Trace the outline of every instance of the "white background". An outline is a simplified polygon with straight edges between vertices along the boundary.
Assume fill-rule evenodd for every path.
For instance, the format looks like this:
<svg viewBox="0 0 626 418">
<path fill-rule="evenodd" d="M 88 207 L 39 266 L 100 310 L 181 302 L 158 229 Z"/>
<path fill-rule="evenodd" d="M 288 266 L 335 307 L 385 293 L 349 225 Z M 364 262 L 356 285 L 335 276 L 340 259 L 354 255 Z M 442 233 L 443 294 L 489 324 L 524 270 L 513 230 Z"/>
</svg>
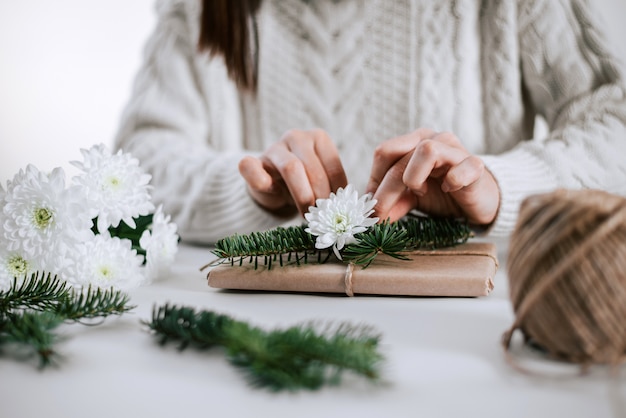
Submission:
<svg viewBox="0 0 626 418">
<path fill-rule="evenodd" d="M 102 2 L 78 0 L 0 0 L 0 181 L 2 185 L 20 169 L 30 162 L 42 170 L 50 170 L 58 165 L 68 169 L 68 161 L 80 158 L 79 150 L 101 142 L 111 146 L 123 106 L 128 98 L 133 77 L 140 63 L 143 45 L 155 22 L 153 0 L 110 0 Z M 598 6 L 607 26 L 607 31 L 623 61 L 626 62 L 626 0 L 592 0 L 593 4 Z"/>
<path fill-rule="evenodd" d="M 69 169 L 67 162 L 81 158 L 79 150 L 100 142 L 111 145 L 116 131 L 122 109 L 129 96 L 134 75 L 140 64 L 143 46 L 155 23 L 154 0 L 109 0 L 105 1 L 65 0 L 0 0 L 0 180 L 3 185 L 21 168 L 31 162 L 43 171 L 59 166 Z"/>
</svg>

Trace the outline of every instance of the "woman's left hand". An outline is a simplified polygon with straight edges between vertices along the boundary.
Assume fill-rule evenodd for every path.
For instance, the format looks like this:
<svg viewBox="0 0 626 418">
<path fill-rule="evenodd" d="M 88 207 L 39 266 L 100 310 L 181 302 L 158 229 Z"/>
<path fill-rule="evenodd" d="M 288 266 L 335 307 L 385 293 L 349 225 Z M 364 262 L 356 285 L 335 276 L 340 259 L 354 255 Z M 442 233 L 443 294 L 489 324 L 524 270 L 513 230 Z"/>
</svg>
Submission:
<svg viewBox="0 0 626 418">
<path fill-rule="evenodd" d="M 372 170 L 366 191 L 372 193 L 378 202 L 375 207 L 375 215 L 382 220 L 389 218 L 392 222 L 399 219 L 413 209 L 435 216 L 447 216 L 464 217 L 472 225 L 488 225 L 494 221 L 499 208 L 500 192 L 495 178 L 485 167 L 481 159 L 467 151 L 454 134 L 447 132 L 437 132 L 423 128 L 406 135 L 390 139 L 379 145 L 375 151 Z"/>
</svg>

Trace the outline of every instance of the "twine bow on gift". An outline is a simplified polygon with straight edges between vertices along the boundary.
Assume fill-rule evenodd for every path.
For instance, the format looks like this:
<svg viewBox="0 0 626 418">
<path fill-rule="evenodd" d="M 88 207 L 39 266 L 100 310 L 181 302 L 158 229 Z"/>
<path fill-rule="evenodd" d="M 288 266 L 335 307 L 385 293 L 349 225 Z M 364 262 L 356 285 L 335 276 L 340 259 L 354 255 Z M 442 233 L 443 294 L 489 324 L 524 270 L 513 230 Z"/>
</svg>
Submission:
<svg viewBox="0 0 626 418">
<path fill-rule="evenodd" d="M 344 277 L 344 280 L 345 292 L 347 296 L 352 297 L 354 296 L 353 287 L 352 276 L 353 278 L 354 263 L 351 262 L 347 264 L 347 265 Z"/>
</svg>

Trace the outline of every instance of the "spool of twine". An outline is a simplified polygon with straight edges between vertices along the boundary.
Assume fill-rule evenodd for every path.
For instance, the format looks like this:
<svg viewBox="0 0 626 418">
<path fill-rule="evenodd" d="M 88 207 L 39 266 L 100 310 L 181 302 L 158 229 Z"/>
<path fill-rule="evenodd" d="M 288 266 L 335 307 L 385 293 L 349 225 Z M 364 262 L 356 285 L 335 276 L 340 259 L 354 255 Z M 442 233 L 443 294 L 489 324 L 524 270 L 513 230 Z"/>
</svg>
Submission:
<svg viewBox="0 0 626 418">
<path fill-rule="evenodd" d="M 510 241 L 508 259 L 509 292 L 516 318 L 512 327 L 504 336 L 503 343 L 508 350 L 513 332 L 519 328 L 525 338 L 542 347 L 550 356 L 586 366 L 596 363 L 617 364 L 624 361 L 626 352 L 626 198 L 596 190 L 559 190 L 555 192 L 528 197 L 521 205 L 518 222 Z"/>
</svg>

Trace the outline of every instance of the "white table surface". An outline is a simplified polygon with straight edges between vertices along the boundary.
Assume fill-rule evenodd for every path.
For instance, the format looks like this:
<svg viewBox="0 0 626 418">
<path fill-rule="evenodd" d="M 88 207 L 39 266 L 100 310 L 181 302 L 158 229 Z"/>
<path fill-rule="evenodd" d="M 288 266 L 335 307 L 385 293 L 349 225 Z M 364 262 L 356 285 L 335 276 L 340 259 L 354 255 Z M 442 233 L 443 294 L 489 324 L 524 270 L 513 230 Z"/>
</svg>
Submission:
<svg viewBox="0 0 626 418">
<path fill-rule="evenodd" d="M 318 295 L 221 291 L 207 287 L 206 276 L 197 269 L 213 258 L 208 249 L 182 245 L 171 275 L 166 279 L 131 292 L 131 302 L 137 306 L 133 313 L 107 319 L 104 324 L 92 327 L 78 325 L 62 326 L 61 333 L 68 338 L 56 347 L 63 356 L 60 366 L 40 371 L 34 359 L 18 361 L 11 357 L 0 356 L 0 418 L 29 417 L 270 417 L 595 417 L 626 416 L 626 377 L 611 378 L 606 368 L 598 367 L 585 377 L 577 377 L 575 368 L 543 359 L 517 342 L 515 352 L 528 366 L 545 374 L 575 376 L 556 379 L 521 374 L 507 363 L 500 346 L 501 335 L 512 323 L 513 315 L 507 292 L 505 246 L 498 242 L 500 265 L 492 294 L 482 298 L 433 298 Z M 371 325 L 383 334 L 380 348 L 386 357 L 383 369 L 383 383 L 375 385 L 345 374 L 342 385 L 313 392 L 275 393 L 249 387 L 241 373 L 229 364 L 220 349 L 178 351 L 174 342 L 161 348 L 140 320 L 150 320 L 153 305 L 167 302 L 225 313 L 265 328 L 285 327 L 310 320 L 341 321 Z"/>
</svg>

